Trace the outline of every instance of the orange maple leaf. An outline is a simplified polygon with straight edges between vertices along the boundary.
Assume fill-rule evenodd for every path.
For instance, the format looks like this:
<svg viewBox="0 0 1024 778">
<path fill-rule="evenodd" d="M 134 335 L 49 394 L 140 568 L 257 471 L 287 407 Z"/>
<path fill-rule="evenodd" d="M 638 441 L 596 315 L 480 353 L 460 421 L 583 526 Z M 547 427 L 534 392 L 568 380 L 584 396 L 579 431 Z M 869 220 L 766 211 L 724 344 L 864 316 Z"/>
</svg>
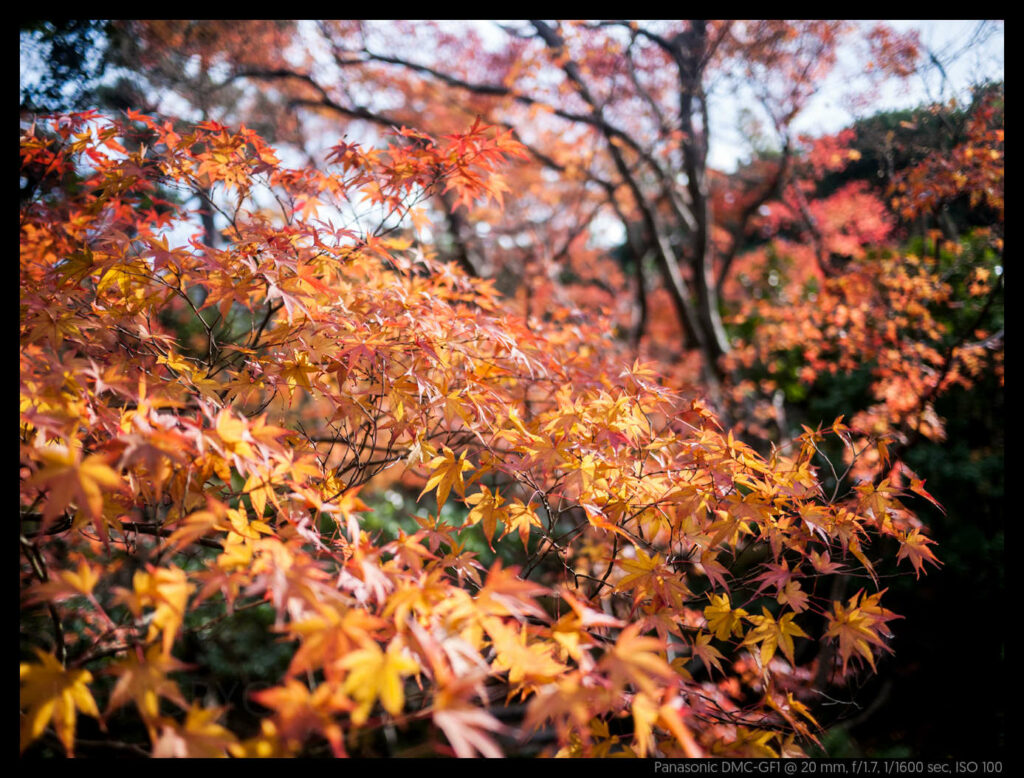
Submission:
<svg viewBox="0 0 1024 778">
<path fill-rule="evenodd" d="M 49 490 L 43 513 L 43 528 L 74 503 L 91 517 L 99 535 L 106 542 L 107 537 L 106 524 L 102 516 L 104 490 L 117 490 L 123 486 L 121 478 L 107 463 L 107 458 L 97 454 L 87 456 L 83 459 L 81 449 L 60 446 L 49 446 L 36 452 L 44 466 L 29 479 L 29 483 L 36 484 Z"/>
<path fill-rule="evenodd" d="M 457 458 L 451 449 L 444 447 L 441 455 L 434 457 L 427 465 L 433 471 L 419 497 L 436 487 L 438 508 L 444 505 L 450 491 L 453 487 L 460 496 L 465 496 L 465 483 L 462 474 L 467 471 L 473 469 L 473 465 L 466 460 L 467 452 L 465 451 Z"/>
</svg>

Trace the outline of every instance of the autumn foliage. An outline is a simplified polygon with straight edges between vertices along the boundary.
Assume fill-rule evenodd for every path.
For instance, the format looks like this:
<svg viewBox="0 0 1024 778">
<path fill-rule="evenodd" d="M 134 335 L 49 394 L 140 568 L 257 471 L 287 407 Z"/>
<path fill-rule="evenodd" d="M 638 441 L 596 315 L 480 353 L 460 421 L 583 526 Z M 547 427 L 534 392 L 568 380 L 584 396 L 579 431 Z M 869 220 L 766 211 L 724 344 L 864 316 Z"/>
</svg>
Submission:
<svg viewBox="0 0 1024 778">
<path fill-rule="evenodd" d="M 564 304 L 572 293 L 553 289 L 547 311 L 438 255 L 426 202 L 442 197 L 449 213 L 515 208 L 531 155 L 511 130 L 476 119 L 444 135 L 398 126 L 376 147 L 338 139 L 319 167 L 289 168 L 254 130 L 209 121 L 183 126 L 136 111 L 114 117 L 96 111 L 36 119 L 21 132 L 22 175 L 32 184 L 20 211 L 21 548 L 23 613 L 36 624 L 34 658 L 21 664 L 21 749 L 50 738 L 71 756 L 86 720 L 116 740 L 132 720 L 149 736 L 131 747 L 154 756 L 357 755 L 374 732 L 412 733 L 441 755 L 500 756 L 544 735 L 547 755 L 798 756 L 818 740 L 821 691 L 877 669 L 896 623 L 877 569 L 887 563 L 917 577 L 942 564 L 910 501 L 931 495 L 898 455 L 908 435 L 942 436 L 931 399 L 980 371 L 984 339 L 946 351 L 935 312 L 952 299 L 929 258 L 871 251 L 892 234 L 887 205 L 858 184 L 818 201 L 805 183 L 819 176 L 814 148 L 781 178 L 769 208 L 741 214 L 760 194 L 736 190 L 728 213 L 723 179 L 707 193 L 721 204 L 714 251 L 735 261 L 730 325 L 757 322 L 756 334 L 722 355 L 717 403 L 654 360 L 673 329 L 653 315 L 639 358 L 613 306 Z M 743 371 L 801 349 L 804 382 L 869 361 L 878 366 L 871 406 L 757 450 L 741 439 L 741 429 L 773 437 Z M 203 672 L 180 651 L 186 640 L 260 607 L 272 614 L 259 640 L 290 647 L 286 671 L 268 688 L 248 690 L 257 718 L 239 724 L 226 701 L 192 692 Z M 1002 208 L 992 128 L 980 118 L 954 172 L 939 158 L 921 163 L 933 197 L 973 186 Z M 783 247 L 810 247 L 799 273 L 773 297 L 743 298 L 743 282 L 765 269 L 770 244 L 745 253 L 732 245 L 756 231 Z M 420 510 L 395 538 L 365 528 L 371 482 L 384 478 L 415 490 Z M 824 481 L 825 445 L 844 451 L 855 489 Z M 911 170 L 892 194 L 895 210 L 929 207 Z M 218 245 L 200 230 L 183 203 L 197 196 L 223 227 Z M 978 272 L 972 294 L 984 300 L 996 279 Z M 585 268 L 587 247 L 578 242 L 567 254 Z M 471 536 L 482 537 L 489 556 L 466 548 Z M 819 286 L 812 299 L 798 291 L 812 277 Z M 852 258 L 846 267 L 828 264 L 836 252 Z M 746 424 L 727 427 L 747 402 Z M 852 159 L 840 138 L 839 163 Z"/>
</svg>

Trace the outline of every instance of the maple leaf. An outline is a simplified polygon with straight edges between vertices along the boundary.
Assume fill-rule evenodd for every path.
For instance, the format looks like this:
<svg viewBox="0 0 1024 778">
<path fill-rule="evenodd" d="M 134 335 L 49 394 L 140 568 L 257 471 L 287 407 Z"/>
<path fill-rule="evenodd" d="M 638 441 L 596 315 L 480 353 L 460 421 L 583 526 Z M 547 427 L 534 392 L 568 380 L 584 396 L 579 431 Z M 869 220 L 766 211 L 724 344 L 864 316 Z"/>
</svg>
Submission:
<svg viewBox="0 0 1024 778">
<path fill-rule="evenodd" d="M 820 553 L 812 550 L 809 554 L 809 558 L 815 570 L 822 575 L 827 575 L 838 572 L 842 569 L 842 565 L 831 561 L 830 554 L 827 550 Z"/>
<path fill-rule="evenodd" d="M 945 515 L 945 510 L 941 504 L 928 492 L 924 489 L 925 480 L 915 476 L 911 478 L 911 490 L 926 499 L 934 505 Z"/>
<path fill-rule="evenodd" d="M 187 709 L 184 723 L 163 718 L 160 723 L 160 733 L 153 747 L 153 757 L 158 758 L 226 758 L 228 749 L 237 744 L 237 738 L 228 730 L 215 721 L 224 713 L 222 708 L 204 708 L 196 703 Z"/>
<path fill-rule="evenodd" d="M 778 734 L 771 730 L 750 729 L 741 726 L 736 728 L 736 735 L 733 741 L 716 743 L 712 753 L 721 756 L 755 758 L 778 758 L 778 753 L 767 744 Z"/>
<path fill-rule="evenodd" d="M 151 729 L 159 717 L 159 697 L 165 697 L 184 709 L 189 706 L 181 694 L 176 682 L 168 677 L 168 673 L 189 670 L 190 666 L 164 653 L 158 643 L 146 649 L 144 661 L 140 661 L 134 652 L 128 652 L 126 657 L 111 668 L 110 672 L 119 678 L 111 694 L 104 717 L 109 717 L 111 713 L 126 704 L 129 700 L 134 701 L 143 719 Z"/>
<path fill-rule="evenodd" d="M 428 538 L 428 532 L 420 530 L 409 536 L 400 528 L 398 537 L 391 543 L 387 544 L 384 548 L 385 551 L 392 552 L 398 560 L 412 571 L 421 572 L 423 568 L 424 560 L 436 559 L 435 555 L 430 552 L 421 542 Z"/>
<path fill-rule="evenodd" d="M 767 667 L 777 648 L 781 648 L 783 653 L 792 665 L 794 661 L 794 649 L 793 636 L 809 637 L 801 627 L 792 621 L 796 614 L 792 612 L 785 613 L 776 621 L 768 610 L 763 606 L 761 616 L 749 616 L 745 617 L 756 627 L 747 633 L 743 645 L 753 646 L 760 643 L 760 658 L 762 667 Z"/>
<path fill-rule="evenodd" d="M 653 557 L 647 555 L 642 549 L 636 549 L 634 558 L 624 558 L 619 561 L 620 566 L 628 573 L 619 580 L 615 590 L 626 591 L 634 588 L 641 587 L 641 593 L 649 591 L 653 588 L 650 581 L 657 571 L 663 567 L 660 555 L 655 553 Z"/>
<path fill-rule="evenodd" d="M 840 657 L 843 662 L 843 673 L 845 674 L 848 662 L 854 656 L 864 659 L 875 669 L 872 645 L 891 652 L 891 650 L 882 639 L 882 634 L 889 635 L 884 625 L 890 620 L 900 617 L 877 604 L 884 591 L 868 596 L 862 590 L 850 598 L 845 607 L 839 602 L 833 602 L 833 613 L 827 614 L 828 625 L 825 636 L 838 639 Z"/>
<path fill-rule="evenodd" d="M 718 561 L 719 552 L 711 549 L 706 549 L 701 552 L 700 559 L 700 568 L 708 578 L 713 587 L 720 586 L 728 591 L 727 577 L 729 573 L 728 569 Z"/>
<path fill-rule="evenodd" d="M 66 670 L 53 655 L 36 648 L 35 652 L 41 664 L 22 663 L 20 667 L 21 689 L 21 705 L 28 708 L 21 721 L 20 747 L 22 751 L 42 734 L 48 724 L 52 721 L 57 734 L 69 756 L 73 756 L 76 720 L 78 711 L 98 719 L 100 715 L 88 686 L 93 680 L 92 673 L 83 669 Z"/>
<path fill-rule="evenodd" d="M 335 504 L 339 513 L 346 519 L 349 538 L 354 542 L 358 541 L 359 535 L 358 513 L 373 510 L 358 497 L 362 485 L 345 490 L 340 496 Z"/>
<path fill-rule="evenodd" d="M 728 595 L 710 595 L 710 604 L 704 608 L 704 614 L 709 628 L 719 640 L 727 640 L 733 635 L 739 636 L 743 632 L 742 620 L 748 613 L 742 608 L 732 609 Z"/>
<path fill-rule="evenodd" d="M 252 471 L 244 484 L 242 491 L 249 496 L 251 505 L 258 518 L 262 518 L 265 514 L 268 498 L 272 500 L 276 497 L 269 480 Z"/>
<path fill-rule="evenodd" d="M 857 485 L 855 489 L 859 494 L 858 508 L 881 525 L 888 520 L 890 508 L 898 507 L 898 503 L 894 499 L 898 491 L 886 477 L 877 487 L 870 483 Z"/>
<path fill-rule="evenodd" d="M 288 632 L 302 642 L 293 656 L 289 668 L 289 675 L 314 672 L 322 668 L 330 681 L 340 678 L 338 662 L 369 637 L 375 636 L 385 625 L 385 621 L 360 608 L 348 608 L 339 603 L 324 604 L 315 612 L 299 620 L 293 620 L 288 626 Z"/>
<path fill-rule="evenodd" d="M 621 688 L 628 684 L 633 684 L 641 691 L 653 697 L 658 695 L 659 689 L 667 682 L 676 682 L 679 678 L 663 657 L 664 643 L 656 638 L 640 635 L 641 624 L 633 623 L 623 629 L 612 648 L 601 660 L 599 666 L 609 672 L 610 680 L 614 687 Z"/>
<path fill-rule="evenodd" d="M 524 681 L 540 684 L 551 682 L 565 671 L 566 667 L 553 658 L 554 645 L 541 640 L 529 641 L 527 629 L 525 624 L 518 630 L 507 627 L 498 619 L 490 618 L 485 623 L 485 628 L 492 639 L 496 654 L 492 667 L 496 670 L 508 670 L 510 683 L 519 685 Z"/>
<path fill-rule="evenodd" d="M 682 748 L 685 756 L 692 759 L 708 756 L 705 752 L 697 743 L 692 733 L 680 714 L 682 706 L 682 699 L 676 695 L 671 695 L 661 706 L 659 712 L 662 725 L 674 735 Z"/>
<path fill-rule="evenodd" d="M 483 586 L 476 595 L 476 607 L 481 615 L 512 615 L 522 620 L 527 615 L 547 621 L 548 617 L 544 610 L 534 601 L 534 597 L 550 594 L 550 590 L 546 587 L 529 580 L 521 580 L 517 574 L 518 568 L 504 568 L 499 556 L 494 562 L 488 573 Z"/>
<path fill-rule="evenodd" d="M 255 457 L 255 453 L 251 446 L 252 438 L 247 421 L 235 416 L 229 410 L 225 409 L 218 413 L 216 421 L 216 432 L 226 456 L 234 455 L 246 459 Z"/>
<path fill-rule="evenodd" d="M 625 622 L 613 616 L 594 609 L 578 599 L 568 587 L 564 587 L 561 592 L 562 599 L 570 605 L 579 621 L 580 626 L 585 628 L 602 627 L 609 627 L 620 628 L 625 626 Z"/>
<path fill-rule="evenodd" d="M 569 745 L 560 749 L 555 755 L 556 758 L 578 758 L 582 757 L 595 758 L 604 758 L 616 755 L 610 750 L 620 742 L 620 737 L 611 733 L 608 723 L 600 718 L 596 718 L 588 724 L 589 736 L 595 741 L 590 743 L 588 748 L 577 732 L 571 732 Z"/>
<path fill-rule="evenodd" d="M 863 551 L 861 544 L 860 539 L 856 537 L 852 537 L 849 542 L 849 550 L 862 564 L 876 584 L 878 583 L 878 576 L 872 564 Z"/>
<path fill-rule="evenodd" d="M 143 608 L 151 606 L 155 609 L 150 619 L 147 640 L 151 640 L 158 634 L 162 634 L 163 653 L 169 654 L 177 633 L 183 621 L 188 597 L 194 587 L 188 582 L 185 570 L 177 568 L 154 567 L 150 564 L 147 571 L 137 571 L 133 578 L 133 590 L 118 588 L 118 599 L 126 603 L 136 618 L 141 618 Z"/>
<path fill-rule="evenodd" d="M 634 742 L 637 754 L 641 758 L 645 758 L 649 749 L 653 743 L 653 727 L 660 715 L 656 701 L 646 693 L 642 692 L 634 696 L 630 707 L 634 724 Z"/>
<path fill-rule="evenodd" d="M 302 683 L 293 678 L 286 678 L 283 685 L 252 693 L 252 698 L 261 705 L 275 711 L 274 722 L 276 731 L 289 750 L 298 750 L 309 735 L 319 733 L 328 741 L 335 756 L 340 758 L 346 755 L 341 728 L 333 716 L 336 712 L 351 710 L 351 702 L 343 696 L 339 688 L 334 684 L 322 683 L 312 692 Z"/>
<path fill-rule="evenodd" d="M 505 502 L 496 488 L 492 494 L 487 486 L 481 484 L 481 491 L 466 498 L 465 502 L 469 505 L 473 506 L 466 519 L 464 526 L 471 526 L 477 523 L 481 523 L 484 534 L 488 542 L 488 546 L 493 550 L 492 538 L 499 520 L 506 521 L 506 512 L 499 507 Z"/>
<path fill-rule="evenodd" d="M 752 534 L 747 522 L 740 513 L 736 512 L 731 513 L 717 508 L 715 514 L 717 518 L 708 531 L 714 533 L 708 547 L 713 547 L 724 541 L 728 546 L 735 546 L 741 534 Z"/>
<path fill-rule="evenodd" d="M 782 591 L 778 594 L 777 599 L 780 604 L 787 605 L 799 614 L 808 608 L 808 595 L 803 590 L 799 582 L 791 580 L 786 585 Z"/>
<path fill-rule="evenodd" d="M 900 548 L 897 555 L 897 561 L 909 558 L 915 570 L 915 579 L 917 579 L 923 569 L 924 562 L 929 562 L 936 566 L 940 566 L 941 562 L 937 559 L 932 551 L 928 548 L 928 544 L 935 544 L 932 540 L 921 534 L 918 529 L 914 528 L 909 532 L 900 534 Z"/>
<path fill-rule="evenodd" d="M 700 632 L 696 637 L 691 647 L 694 656 L 699 658 L 709 670 L 714 669 L 722 673 L 721 661 L 724 657 L 718 649 L 710 645 L 712 637 L 711 633 Z"/>
<path fill-rule="evenodd" d="M 755 593 L 758 594 L 769 586 L 775 586 L 777 592 L 781 592 L 794 576 L 794 572 L 790 570 L 787 561 L 783 560 L 781 564 L 769 563 L 765 565 L 766 571 L 754 579 L 761 582 Z"/>
<path fill-rule="evenodd" d="M 449 447 L 443 447 L 441 455 L 434 457 L 427 465 L 433 472 L 419 496 L 437 487 L 438 510 L 443 506 L 453 486 L 460 496 L 465 496 L 465 484 L 462 473 L 474 468 L 466 459 L 468 453 L 464 450 L 457 460 L 454 453 Z"/>
<path fill-rule="evenodd" d="M 293 360 L 284 361 L 280 369 L 280 374 L 285 379 L 290 398 L 296 387 L 302 387 L 306 392 L 313 393 L 313 385 L 310 381 L 310 376 L 318 371 L 318 367 L 310 362 L 308 355 L 302 352 L 296 352 Z"/>
<path fill-rule="evenodd" d="M 596 627 L 609 627 L 620 628 L 625 626 L 625 622 L 588 606 L 576 598 L 568 588 L 563 588 L 560 594 L 563 600 L 571 606 L 572 610 L 561 616 L 551 629 L 551 637 L 560 645 L 564 652 L 561 658 L 566 654 L 579 662 L 587 661 L 582 650 L 596 645 L 593 635 L 590 630 Z"/>
<path fill-rule="evenodd" d="M 46 582 L 36 584 L 26 593 L 25 602 L 30 603 L 44 599 L 53 602 L 58 602 L 72 596 L 80 595 L 90 597 L 96 584 L 100 579 L 101 575 L 97 568 L 83 559 L 79 563 L 78 570 L 64 570 L 56 571 L 56 575 Z"/>
<path fill-rule="evenodd" d="M 503 754 L 499 746 L 487 733 L 504 733 L 508 729 L 491 714 L 479 708 L 463 704 L 449 707 L 435 708 L 432 714 L 432 720 L 445 734 L 457 757 L 462 758 L 472 758 L 478 755 L 491 758 L 501 758 Z"/>
<path fill-rule="evenodd" d="M 787 692 L 785 698 L 770 693 L 765 696 L 766 703 L 786 719 L 798 734 L 809 738 L 820 746 L 820 741 L 810 731 L 805 722 L 797 718 L 795 714 L 810 722 L 816 727 L 821 727 L 813 716 L 807 706 L 794 698 L 791 692 Z"/>
<path fill-rule="evenodd" d="M 523 545 L 524 551 L 527 550 L 528 541 L 531 527 L 541 527 L 541 520 L 537 515 L 533 503 L 525 506 L 520 499 L 516 499 L 506 507 L 507 513 L 503 520 L 507 523 L 506 534 L 510 534 L 514 531 L 517 531 Z"/>
<path fill-rule="evenodd" d="M 362 648 L 347 655 L 340 660 L 337 666 L 350 670 L 341 688 L 342 692 L 349 695 L 359 704 L 352 713 L 352 723 L 359 725 L 365 722 L 374 703 L 378 698 L 386 711 L 392 715 L 399 715 L 404 705 L 403 677 L 420 672 L 419 664 L 404 649 L 400 641 L 393 639 L 384 653 L 376 643 L 368 643 Z"/>
<path fill-rule="evenodd" d="M 223 520 L 226 516 L 226 509 L 224 505 L 215 501 L 211 501 L 208 510 L 201 510 L 193 512 L 180 521 L 179 527 L 168 536 L 168 547 L 174 551 L 186 547 L 197 540 L 217 531 L 225 529 Z"/>
<path fill-rule="evenodd" d="M 641 549 L 636 549 L 636 555 L 633 559 L 625 558 L 620 561 L 620 565 L 628 573 L 616 585 L 616 591 L 637 590 L 635 597 L 638 601 L 648 595 L 657 595 L 661 602 L 677 610 L 681 608 L 689 593 L 684 577 L 665 565 L 660 555 L 649 556 Z"/>
<path fill-rule="evenodd" d="M 44 466 L 29 479 L 29 483 L 36 484 L 49 490 L 43 512 L 43 529 L 74 502 L 89 514 L 102 540 L 107 541 L 106 523 L 102 516 L 104 490 L 119 490 L 122 486 L 122 479 L 107 463 L 107 458 L 97 454 L 89 455 L 83 459 L 81 450 L 62 446 L 50 446 L 36 451 Z"/>
</svg>

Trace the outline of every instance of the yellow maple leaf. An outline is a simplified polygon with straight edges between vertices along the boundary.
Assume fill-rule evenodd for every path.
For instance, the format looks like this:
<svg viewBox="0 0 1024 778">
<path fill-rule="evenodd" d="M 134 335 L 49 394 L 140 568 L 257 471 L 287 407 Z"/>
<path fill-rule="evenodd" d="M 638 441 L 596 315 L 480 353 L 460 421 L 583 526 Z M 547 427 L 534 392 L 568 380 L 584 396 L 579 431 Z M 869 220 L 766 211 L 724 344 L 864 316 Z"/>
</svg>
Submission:
<svg viewBox="0 0 1024 778">
<path fill-rule="evenodd" d="M 94 588 L 100 577 L 99 569 L 83 559 L 79 563 L 77 571 L 71 569 L 59 571 L 47 582 L 37 584 L 30 589 L 26 596 L 25 602 L 35 602 L 41 600 L 56 602 L 78 595 L 90 597 Z"/>
<path fill-rule="evenodd" d="M 492 493 L 487 486 L 481 485 L 481 491 L 466 498 L 464 502 L 473 506 L 466 519 L 465 526 L 481 523 L 488 545 L 493 549 L 492 540 L 498 520 L 507 521 L 507 512 L 500 507 L 504 502 L 497 489 Z"/>
<path fill-rule="evenodd" d="M 345 656 L 338 665 L 350 671 L 342 686 L 342 692 L 352 697 L 359 704 L 352 714 L 352 722 L 358 726 L 365 722 L 374 703 L 378 698 L 386 711 L 397 716 L 404 704 L 403 677 L 419 672 L 419 664 L 411 657 L 402 653 L 402 643 L 392 640 L 385 653 L 376 643 L 368 643 L 364 647 Z"/>
<path fill-rule="evenodd" d="M 164 653 L 169 654 L 177 632 L 183 620 L 188 597 L 193 588 L 188 582 L 185 571 L 179 568 L 170 569 L 161 567 L 155 568 L 151 566 L 149 571 L 137 571 L 133 578 L 133 591 L 119 589 L 118 598 L 127 604 L 135 617 L 140 618 L 143 607 L 152 606 L 155 610 L 151 618 L 147 640 L 153 639 L 157 634 L 162 632 L 162 642 Z"/>
<path fill-rule="evenodd" d="M 534 509 L 533 505 L 524 505 L 521 500 L 515 499 L 507 508 L 507 514 L 504 520 L 507 522 L 506 534 L 517 531 L 523 544 L 524 550 L 526 550 L 531 526 L 541 527 L 541 522 Z"/>
<path fill-rule="evenodd" d="M 631 710 L 634 723 L 634 738 L 635 750 L 640 758 L 646 758 L 648 750 L 654 741 L 653 734 L 653 727 L 659 716 L 658 705 L 652 697 L 642 692 L 635 695 L 632 702 Z"/>
<path fill-rule="evenodd" d="M 308 356 L 301 352 L 295 352 L 295 359 L 282 363 L 281 374 L 288 386 L 289 396 L 294 392 L 295 387 L 300 387 L 311 393 L 314 391 L 309 376 L 317 371 L 317 366 L 310 363 Z"/>
<path fill-rule="evenodd" d="M 674 608 L 681 608 L 689 593 L 682 576 L 666 566 L 660 554 L 649 556 L 638 548 L 634 559 L 626 558 L 620 559 L 620 564 L 627 573 L 616 585 L 616 591 L 635 590 L 634 599 L 638 602 L 649 596 L 661 601 Z"/>
<path fill-rule="evenodd" d="M 746 636 L 743 645 L 752 646 L 760 643 L 760 657 L 762 666 L 766 667 L 779 647 L 792 665 L 794 661 L 794 647 L 793 636 L 808 637 L 802 628 L 792 621 L 796 614 L 792 612 L 787 612 L 776 621 L 768 610 L 763 607 L 761 616 L 750 616 L 746 617 L 756 626 Z"/>
<path fill-rule="evenodd" d="M 508 670 L 510 684 L 520 684 L 524 682 L 543 684 L 552 682 L 566 671 L 566 667 L 554 658 L 555 644 L 542 640 L 530 641 L 528 633 L 525 625 L 519 630 L 504 624 L 500 619 L 490 618 L 484 626 L 492 640 L 496 654 L 492 667 L 495 670 Z"/>
<path fill-rule="evenodd" d="M 460 496 L 465 496 L 465 484 L 462 473 L 473 468 L 473 464 L 467 461 L 465 451 L 456 459 L 454 452 L 447 447 L 443 447 L 441 455 L 434 457 L 427 465 L 433 472 L 419 497 L 436 487 L 438 508 L 443 506 L 453 486 Z"/>
<path fill-rule="evenodd" d="M 223 449 L 227 455 L 235 454 L 243 458 L 254 458 L 255 454 L 249 442 L 252 438 L 249 432 L 247 423 L 241 419 L 231 414 L 230 410 L 224 409 L 218 415 L 216 422 L 216 431 L 223 445 Z"/>
<path fill-rule="evenodd" d="M 53 655 L 38 649 L 34 649 L 42 664 L 21 663 L 20 668 L 21 688 L 21 705 L 28 708 L 21 721 L 20 747 L 22 751 L 42 734 L 46 727 L 52 721 L 55 729 L 69 756 L 73 756 L 76 719 L 78 711 L 99 719 L 99 711 L 87 685 L 93 680 L 92 673 L 83 669 L 66 670 Z"/>
<path fill-rule="evenodd" d="M 704 613 L 709 628 L 719 640 L 728 640 L 731 635 L 740 635 L 742 631 L 742 618 L 748 614 L 743 608 L 732 609 L 728 595 L 723 594 L 710 596 L 711 604 L 704 608 Z"/>
</svg>

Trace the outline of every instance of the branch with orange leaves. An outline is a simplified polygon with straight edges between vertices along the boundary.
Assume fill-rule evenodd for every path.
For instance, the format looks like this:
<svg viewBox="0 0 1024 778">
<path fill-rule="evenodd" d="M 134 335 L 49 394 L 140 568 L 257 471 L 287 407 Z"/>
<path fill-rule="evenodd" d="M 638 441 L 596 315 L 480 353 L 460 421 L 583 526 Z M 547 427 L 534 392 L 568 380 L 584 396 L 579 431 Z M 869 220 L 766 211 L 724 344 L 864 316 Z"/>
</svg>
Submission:
<svg viewBox="0 0 1024 778">
<path fill-rule="evenodd" d="M 1000 275 L 988 294 L 984 304 L 970 324 L 961 330 L 946 349 L 944 360 L 933 383 L 928 392 L 919 398 L 917 413 L 907 417 L 916 419 L 913 426 L 894 447 L 889 453 L 890 459 L 893 463 L 901 462 L 904 456 L 922 438 L 922 427 L 925 411 L 929 405 L 938 395 L 946 379 L 954 368 L 957 351 L 966 343 L 968 338 L 984 321 L 996 300 L 1003 291 L 1004 276 Z M 886 476 L 881 468 L 875 478 L 875 486 Z"/>
</svg>

